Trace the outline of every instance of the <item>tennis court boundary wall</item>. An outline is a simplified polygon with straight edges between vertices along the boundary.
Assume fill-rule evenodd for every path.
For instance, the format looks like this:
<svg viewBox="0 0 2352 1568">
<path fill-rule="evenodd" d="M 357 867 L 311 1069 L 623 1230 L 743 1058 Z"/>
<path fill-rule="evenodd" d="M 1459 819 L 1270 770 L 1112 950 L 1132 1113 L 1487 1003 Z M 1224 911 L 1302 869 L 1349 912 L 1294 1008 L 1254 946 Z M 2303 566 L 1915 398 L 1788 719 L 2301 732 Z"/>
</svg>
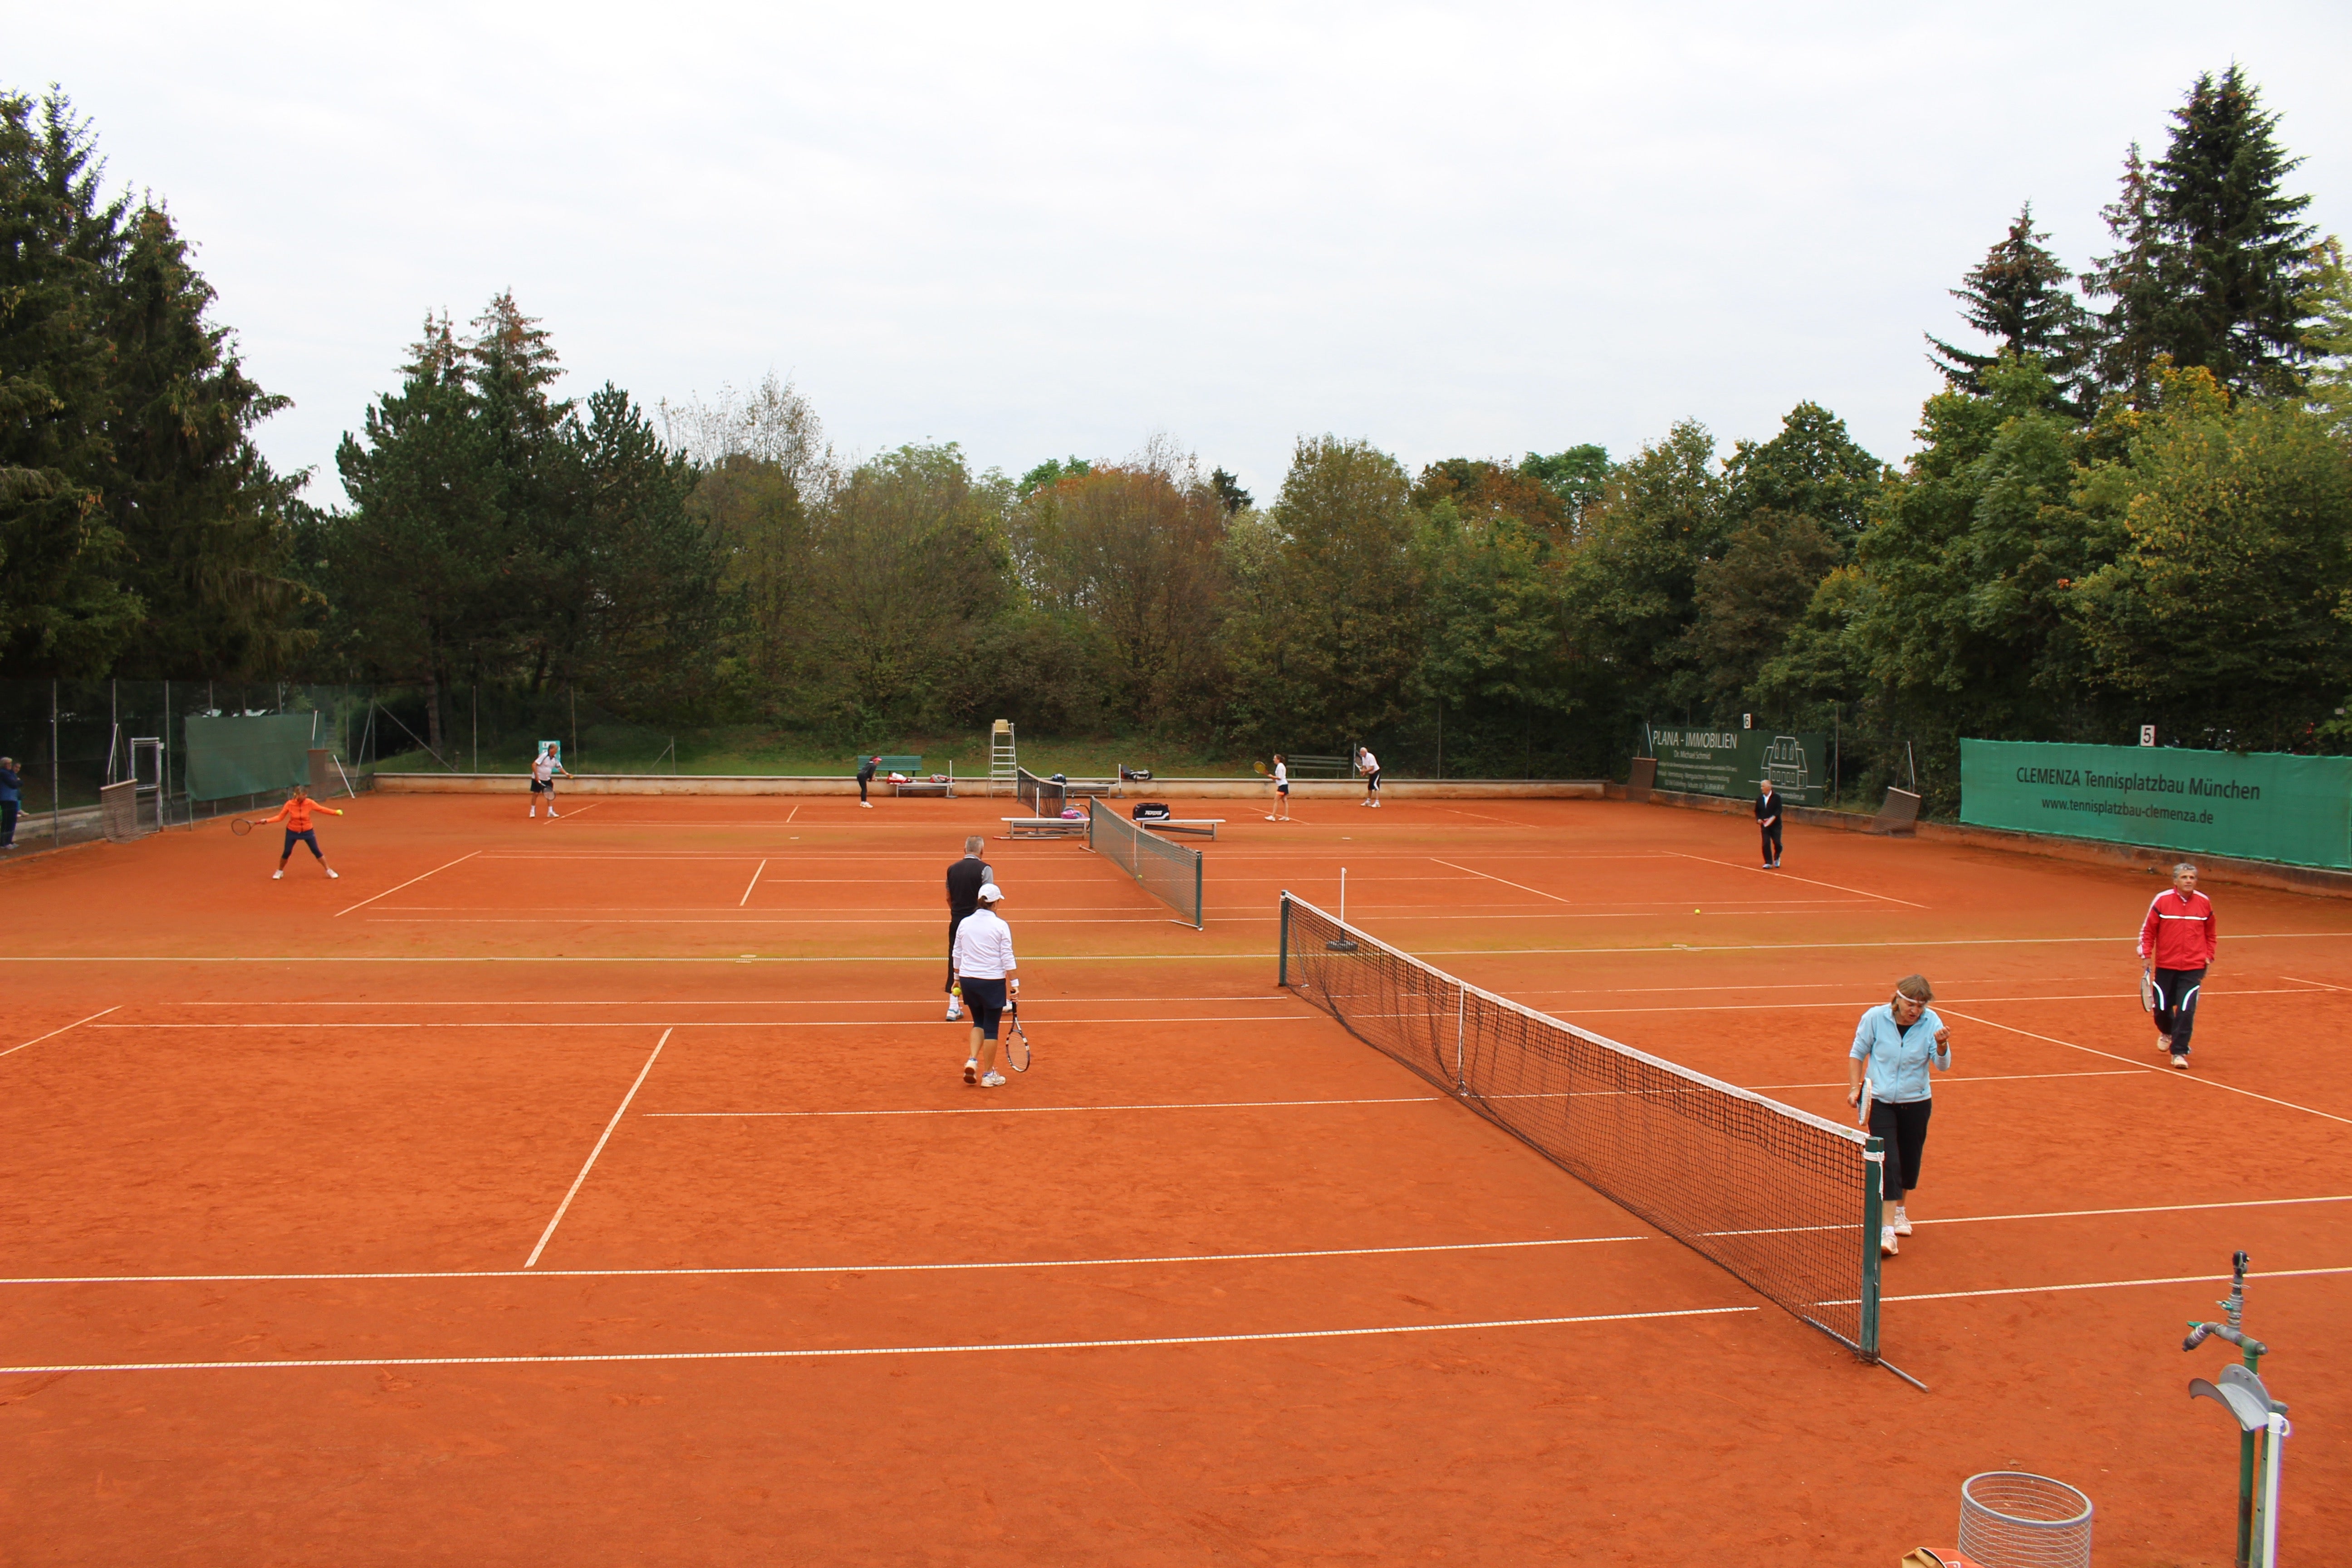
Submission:
<svg viewBox="0 0 2352 1568">
<path fill-rule="evenodd" d="M 1921 840 L 2168 875 L 2172 866 L 2184 859 L 2194 860 L 2204 881 L 2352 900 L 2352 872 L 2185 852 L 2181 850 L 1921 820 L 1906 835 Z M 1650 804 L 1748 818 L 1752 814 L 1752 799 L 1652 790 Z M 1869 833 L 1876 819 L 1867 814 L 1790 805 L 1783 809 L 1790 824 L 1854 833 Z M 1605 792 L 1611 800 L 1624 801 L 1627 786 L 1612 782 Z"/>
<path fill-rule="evenodd" d="M 560 780 L 561 793 L 646 795 L 856 795 L 857 785 L 853 775 L 621 774 L 575 773 Z M 1601 780 L 1416 780 L 1382 777 L 1381 794 L 1392 799 L 1601 799 L 1608 786 Z M 1268 800 L 1272 785 L 1266 778 L 1212 777 L 1126 782 L 1073 779 L 1073 784 L 1101 785 L 1111 798 Z M 520 772 L 498 773 L 375 773 L 375 789 L 386 794 L 520 794 L 528 791 L 528 775 Z M 1365 788 L 1360 781 L 1292 781 L 1293 800 L 1360 798 Z M 988 799 L 990 787 L 985 775 L 957 778 L 958 799 Z M 879 778 L 871 787 L 887 797 L 890 785 Z"/>
</svg>

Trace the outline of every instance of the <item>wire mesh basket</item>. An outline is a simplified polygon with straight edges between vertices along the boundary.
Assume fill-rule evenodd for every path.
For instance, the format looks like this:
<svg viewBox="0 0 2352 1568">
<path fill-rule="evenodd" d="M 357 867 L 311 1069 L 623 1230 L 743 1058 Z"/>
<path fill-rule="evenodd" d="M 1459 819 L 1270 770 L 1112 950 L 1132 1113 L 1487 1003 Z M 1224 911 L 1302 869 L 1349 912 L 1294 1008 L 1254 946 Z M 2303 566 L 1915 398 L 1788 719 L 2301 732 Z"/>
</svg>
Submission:
<svg viewBox="0 0 2352 1568">
<path fill-rule="evenodd" d="M 1998 1471 L 1974 1475 L 1964 1483 L 1958 1543 L 1960 1553 L 1979 1568 L 2087 1568 L 2090 1564 L 2094 1506 L 2085 1494 L 2064 1483 L 2025 1472 Z"/>
</svg>

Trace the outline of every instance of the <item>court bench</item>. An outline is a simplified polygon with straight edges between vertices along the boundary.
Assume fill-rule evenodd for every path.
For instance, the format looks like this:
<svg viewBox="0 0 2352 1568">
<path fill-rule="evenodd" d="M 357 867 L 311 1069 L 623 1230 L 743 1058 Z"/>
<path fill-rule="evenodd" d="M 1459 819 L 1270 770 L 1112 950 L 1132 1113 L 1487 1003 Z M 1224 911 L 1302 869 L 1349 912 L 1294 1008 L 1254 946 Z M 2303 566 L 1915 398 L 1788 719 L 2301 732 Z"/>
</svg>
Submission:
<svg viewBox="0 0 2352 1568">
<path fill-rule="evenodd" d="M 890 783 L 894 795 L 905 796 L 931 795 L 953 797 L 953 777 L 936 781 L 921 777 L 922 755 L 881 755 L 877 763 L 877 783 Z M 909 776 L 903 782 L 892 782 L 887 776 L 893 773 L 902 773 Z"/>
<path fill-rule="evenodd" d="M 1007 817 L 1000 819 L 1008 826 L 1008 838 L 1053 838 L 1086 836 L 1089 825 L 1086 818 L 1038 817 Z"/>
<path fill-rule="evenodd" d="M 1213 840 L 1217 837 L 1217 829 L 1227 819 L 1142 819 L 1136 822 L 1136 826 L 1153 833 L 1198 837 L 1204 837 Z"/>
</svg>

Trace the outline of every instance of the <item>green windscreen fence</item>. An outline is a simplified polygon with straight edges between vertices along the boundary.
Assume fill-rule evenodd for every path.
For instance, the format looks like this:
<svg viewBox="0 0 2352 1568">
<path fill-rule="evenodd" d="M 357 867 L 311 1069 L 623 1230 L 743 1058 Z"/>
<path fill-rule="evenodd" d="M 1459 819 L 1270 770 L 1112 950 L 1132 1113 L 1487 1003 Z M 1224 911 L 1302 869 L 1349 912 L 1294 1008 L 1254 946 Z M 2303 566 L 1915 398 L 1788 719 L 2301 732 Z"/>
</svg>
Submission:
<svg viewBox="0 0 2352 1568">
<path fill-rule="evenodd" d="M 1762 779 L 1771 777 L 1776 791 L 1795 805 L 1822 805 L 1828 776 L 1826 735 L 1769 728 L 1744 728 L 1738 725 L 1671 726 L 1650 724 L 1645 738 L 1657 764 L 1655 789 L 1739 798 L 1758 795 Z"/>
<path fill-rule="evenodd" d="M 247 716 L 191 717 L 185 721 L 185 778 L 188 795 L 198 802 L 279 791 L 310 782 L 309 752 L 319 723 L 313 712 Z"/>
<path fill-rule="evenodd" d="M 1966 824 L 2324 868 L 2352 868 L 2352 758 L 2215 752 L 2180 748 L 2124 747 L 1965 740 L 1961 742 L 1961 819 Z"/>
<path fill-rule="evenodd" d="M 1202 925 L 1202 855 L 1198 849 L 1174 844 L 1139 828 L 1095 799 L 1088 799 L 1088 848 L 1114 859 L 1147 890 L 1174 910 L 1182 921 L 1199 928 Z"/>
</svg>

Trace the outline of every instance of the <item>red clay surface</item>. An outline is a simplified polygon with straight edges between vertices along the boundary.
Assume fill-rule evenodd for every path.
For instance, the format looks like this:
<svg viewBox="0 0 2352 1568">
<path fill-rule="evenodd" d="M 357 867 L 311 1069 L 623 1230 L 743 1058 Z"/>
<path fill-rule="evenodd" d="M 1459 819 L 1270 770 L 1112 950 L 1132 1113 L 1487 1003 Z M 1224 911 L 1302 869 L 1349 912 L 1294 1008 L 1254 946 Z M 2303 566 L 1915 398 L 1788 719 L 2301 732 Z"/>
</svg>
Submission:
<svg viewBox="0 0 2352 1568">
<path fill-rule="evenodd" d="M 1961 1479 L 1983 1468 L 2039 1469 L 2090 1493 L 2105 1568 L 2230 1562 L 2236 1445 L 2220 1408 L 2184 1397 L 2225 1355 L 2179 1350 L 2185 1320 L 2213 1316 L 2232 1247 L 2253 1253 L 2249 1329 L 2276 1348 L 2263 1371 L 2294 1412 L 2282 1537 L 2289 1560 L 2315 1557 L 2352 1527 L 2352 905 L 2215 887 L 2223 935 L 2189 1076 L 2165 1070 L 2133 994 L 2132 935 L 2157 879 L 2119 870 L 1800 829 L 1771 875 L 1736 819 L 1602 802 L 1306 806 L 1285 826 L 1236 801 L 1207 857 L 1208 927 L 1193 932 L 1076 842 L 990 842 L 1021 949 L 1036 1070 L 997 1091 L 961 1084 L 961 1032 L 940 1022 L 941 872 L 967 831 L 997 831 L 1000 803 L 604 797 L 533 822 L 515 798 L 367 797 L 320 830 L 341 880 L 219 827 L 29 858 L 0 869 L 12 931 L 1 1003 L 0 1554 L 12 1563 L 1879 1563 L 1954 1537 Z M 1885 1352 L 1933 1393 L 1866 1365 L 1465 1111 L 1273 984 L 1277 889 L 1335 908 L 1344 866 L 1350 920 L 1471 981 L 1797 1106 L 1838 1115 L 1853 1017 L 1914 969 L 1935 980 L 1959 1066 L 1940 1081 L 1916 1235 L 1887 1269 Z"/>
</svg>

